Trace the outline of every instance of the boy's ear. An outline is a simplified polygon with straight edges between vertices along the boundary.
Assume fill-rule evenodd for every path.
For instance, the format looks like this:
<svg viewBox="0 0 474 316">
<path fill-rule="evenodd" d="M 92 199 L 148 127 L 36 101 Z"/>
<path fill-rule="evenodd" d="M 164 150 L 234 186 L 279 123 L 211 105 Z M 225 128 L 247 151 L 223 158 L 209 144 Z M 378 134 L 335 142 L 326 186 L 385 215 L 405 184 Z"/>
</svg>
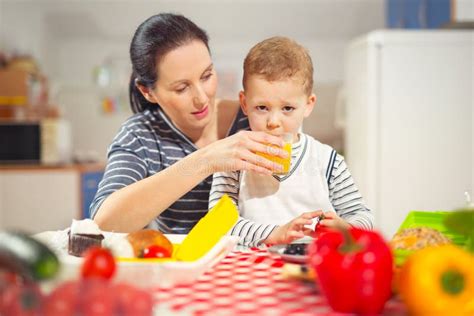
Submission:
<svg viewBox="0 0 474 316">
<path fill-rule="evenodd" d="M 247 105 L 246 100 L 245 93 L 244 91 L 240 91 L 239 94 L 239 99 L 242 110 L 246 116 L 247 114 L 248 116 L 247 109 Z"/>
<path fill-rule="evenodd" d="M 308 97 L 305 110 L 304 115 L 305 118 L 309 116 L 314 108 L 316 103 L 317 99 L 316 95 L 313 93 Z"/>
<path fill-rule="evenodd" d="M 158 103 L 155 97 L 151 92 L 151 88 L 149 88 L 143 85 L 136 83 L 135 83 L 137 88 L 138 88 L 141 93 L 145 98 L 148 101 L 152 103 Z"/>
</svg>

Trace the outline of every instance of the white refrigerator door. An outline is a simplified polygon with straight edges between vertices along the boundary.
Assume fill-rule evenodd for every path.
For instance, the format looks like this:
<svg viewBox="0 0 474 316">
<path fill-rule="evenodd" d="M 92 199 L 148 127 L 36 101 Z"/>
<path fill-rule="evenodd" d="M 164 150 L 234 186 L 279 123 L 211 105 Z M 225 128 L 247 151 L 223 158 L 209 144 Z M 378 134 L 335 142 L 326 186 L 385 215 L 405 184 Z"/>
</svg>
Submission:
<svg viewBox="0 0 474 316">
<path fill-rule="evenodd" d="M 368 205 L 374 209 L 377 220 L 376 225 L 388 238 L 392 236 L 410 210 L 449 210 L 462 205 L 465 191 L 473 193 L 473 37 L 474 32 L 450 31 L 384 31 L 371 33 L 365 38 L 351 46 L 348 57 L 348 75 L 345 82 L 348 88 L 347 113 L 347 148 L 348 164 L 367 199 Z M 361 71 L 360 82 L 354 82 L 355 70 Z"/>
</svg>

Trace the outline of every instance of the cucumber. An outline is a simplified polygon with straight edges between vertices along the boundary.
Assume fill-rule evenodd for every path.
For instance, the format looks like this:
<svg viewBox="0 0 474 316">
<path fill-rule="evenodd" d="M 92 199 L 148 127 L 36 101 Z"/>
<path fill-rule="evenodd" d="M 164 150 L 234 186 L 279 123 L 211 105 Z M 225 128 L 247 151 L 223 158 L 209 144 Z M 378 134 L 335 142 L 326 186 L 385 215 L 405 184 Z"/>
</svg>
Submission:
<svg viewBox="0 0 474 316">
<path fill-rule="evenodd" d="M 53 277 L 59 269 L 59 261 L 57 257 L 48 247 L 27 234 L 16 231 L 5 231 L 0 233 L 0 270 L 5 269 L 19 274 L 28 280 L 34 280 L 38 281 L 47 279 Z"/>
</svg>

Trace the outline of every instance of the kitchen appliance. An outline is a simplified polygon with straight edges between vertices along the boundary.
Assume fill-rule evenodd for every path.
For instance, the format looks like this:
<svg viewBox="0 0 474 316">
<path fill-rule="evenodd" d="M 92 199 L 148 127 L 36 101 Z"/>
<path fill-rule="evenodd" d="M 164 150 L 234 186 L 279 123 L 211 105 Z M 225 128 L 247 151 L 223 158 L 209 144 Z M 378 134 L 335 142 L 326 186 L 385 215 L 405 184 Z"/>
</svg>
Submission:
<svg viewBox="0 0 474 316">
<path fill-rule="evenodd" d="M 448 210 L 456 208 L 463 199 L 463 192 L 473 192 L 474 174 L 473 96 L 474 84 L 473 79 L 474 31 L 445 30 L 441 31 L 375 31 L 353 41 L 347 49 L 345 71 L 345 149 L 346 161 L 367 204 L 374 211 L 376 227 L 387 237 L 391 237 L 411 210 L 425 211 Z"/>
<path fill-rule="evenodd" d="M 63 119 L 47 119 L 34 122 L 0 121 L 0 164 L 25 163 L 58 164 L 71 162 L 72 158 L 71 138 L 70 123 Z"/>
</svg>

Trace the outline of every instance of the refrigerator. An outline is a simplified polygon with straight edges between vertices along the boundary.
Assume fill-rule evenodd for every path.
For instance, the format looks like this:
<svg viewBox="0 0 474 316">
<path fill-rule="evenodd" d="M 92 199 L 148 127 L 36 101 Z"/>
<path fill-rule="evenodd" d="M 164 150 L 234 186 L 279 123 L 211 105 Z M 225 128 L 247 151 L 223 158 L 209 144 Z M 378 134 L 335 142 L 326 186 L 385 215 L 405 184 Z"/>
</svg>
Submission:
<svg viewBox="0 0 474 316">
<path fill-rule="evenodd" d="M 345 56 L 344 97 L 343 116 L 345 144 L 344 154 L 350 170 L 369 208 L 374 211 L 376 228 L 387 238 L 391 238 L 411 210 L 426 211 L 449 210 L 465 205 L 466 200 L 464 191 L 473 196 L 474 168 L 473 102 L 474 50 L 474 32 L 457 30 L 425 31 L 383 30 L 372 32 L 354 40 L 347 47 Z"/>
</svg>

